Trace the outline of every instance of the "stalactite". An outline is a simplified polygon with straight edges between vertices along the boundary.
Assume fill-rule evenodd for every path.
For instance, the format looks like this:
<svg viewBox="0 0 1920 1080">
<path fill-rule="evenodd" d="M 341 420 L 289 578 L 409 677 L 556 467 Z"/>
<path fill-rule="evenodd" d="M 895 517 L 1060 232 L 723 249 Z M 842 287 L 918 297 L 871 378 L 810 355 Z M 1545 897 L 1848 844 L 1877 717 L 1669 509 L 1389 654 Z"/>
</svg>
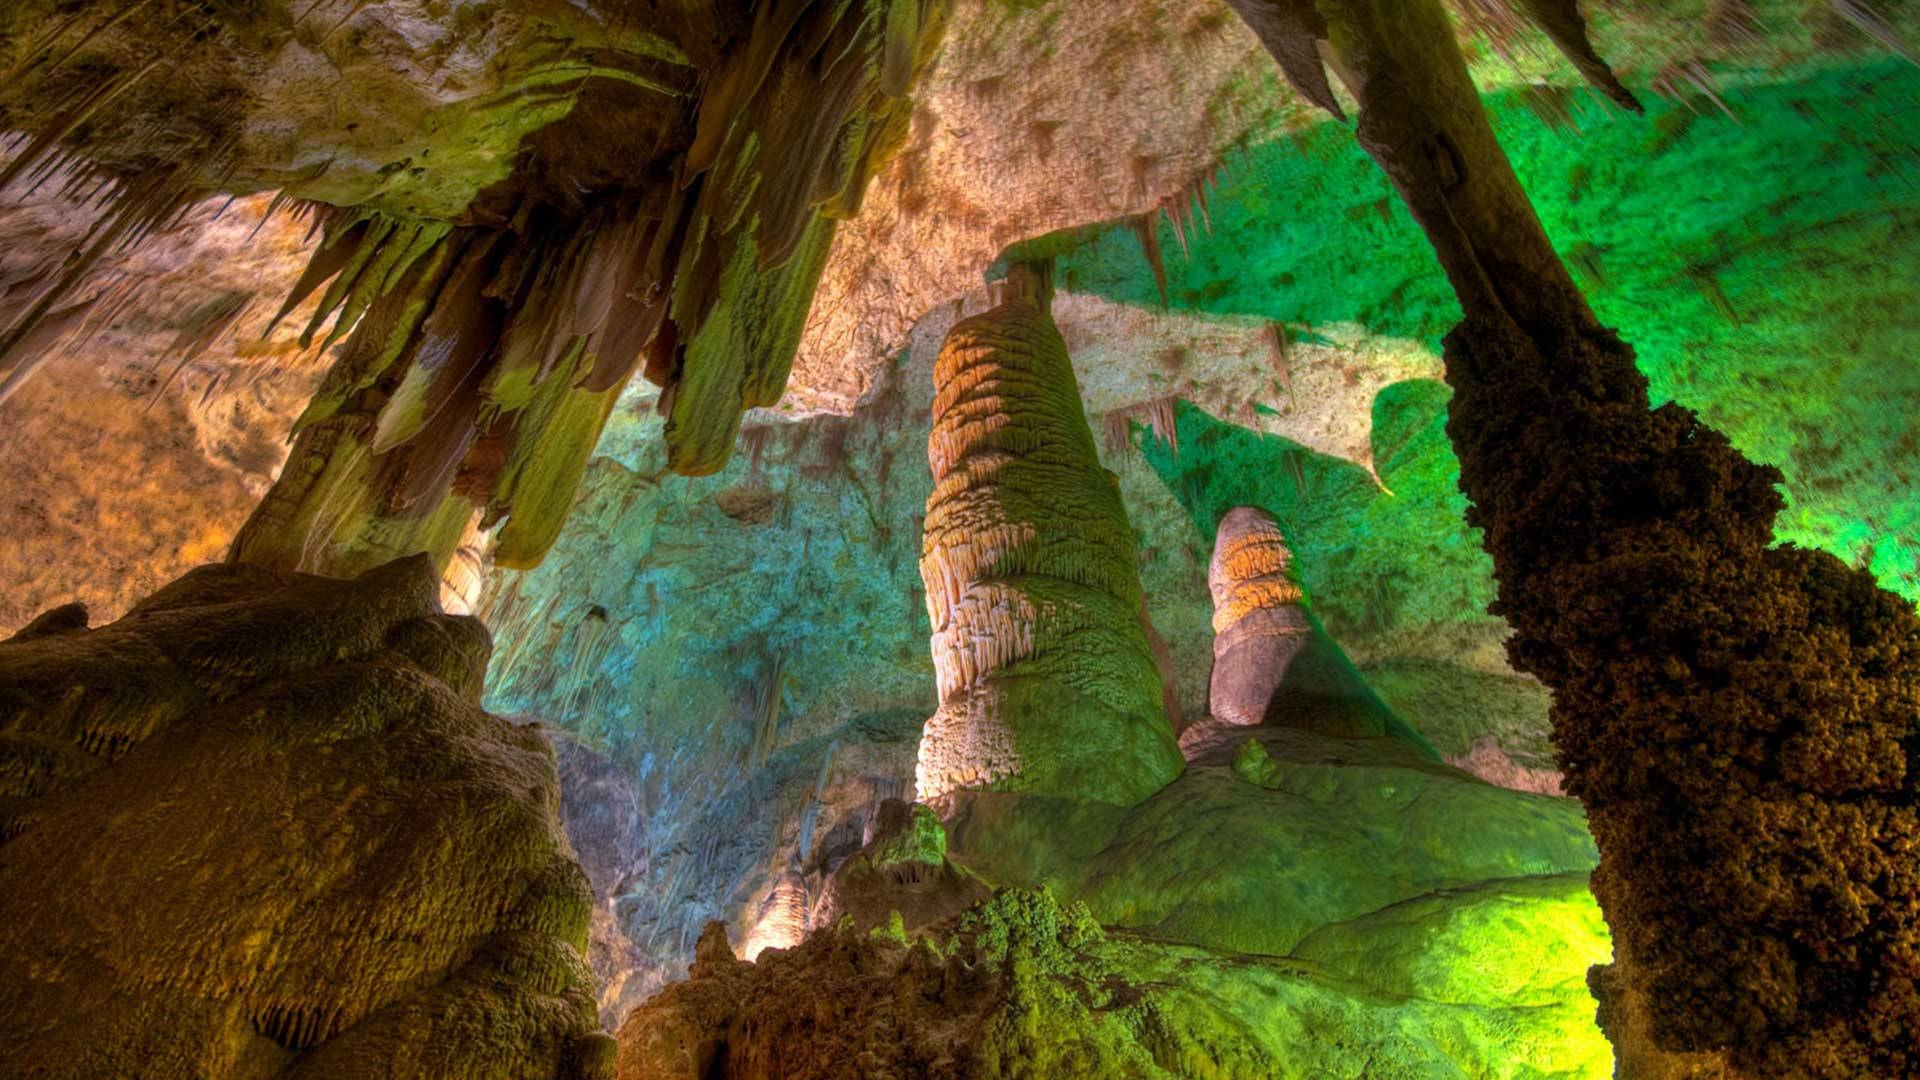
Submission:
<svg viewBox="0 0 1920 1080">
<path fill-rule="evenodd" d="M 1635 96 L 1619 80 L 1610 67 L 1599 55 L 1589 39 L 1586 23 L 1575 0 L 1518 0 L 1530 22 L 1541 30 L 1559 51 L 1591 85 L 1619 106 L 1633 112 L 1641 112 L 1642 108 Z"/>
<path fill-rule="evenodd" d="M 100 297 L 61 306 L 95 270 L 103 257 L 126 245 L 161 221 L 172 217 L 191 199 L 178 169 L 162 169 L 114 186 L 111 205 L 94 226 L 83 247 L 66 258 L 58 276 L 48 283 L 0 335 L 0 405 L 4 403 L 56 353 L 52 346 L 60 335 L 44 325 L 50 315 L 61 315 L 60 332 L 76 324 Z"/>
<path fill-rule="evenodd" d="M 1722 52 L 1738 56 L 1752 55 L 1763 43 L 1757 16 L 1748 0 L 1713 0 L 1706 13 L 1706 36 L 1710 45 Z"/>
<path fill-rule="evenodd" d="M 242 291 L 222 294 L 197 311 L 189 313 L 185 323 L 167 350 L 169 355 L 177 354 L 178 358 L 144 408 L 149 411 L 161 398 L 183 370 L 229 332 L 238 321 L 251 308 L 255 298 L 252 293 Z"/>
<path fill-rule="evenodd" d="M 710 473 L 726 463 L 742 411 L 778 401 L 837 219 L 857 213 L 868 182 L 906 139 L 912 87 L 941 40 L 948 0 L 881 0 L 861 7 L 783 0 L 760 6 L 738 40 L 714 42 L 722 63 L 694 102 L 687 151 L 676 161 L 669 150 L 616 188 L 569 193 L 555 203 L 537 189 L 500 195 L 458 229 L 369 207 L 311 211 L 323 241 L 279 315 L 320 294 L 301 344 L 348 342 L 325 386 L 298 425 L 306 457 L 322 424 L 352 427 L 321 442 L 373 455 L 372 467 L 333 471 L 381 485 L 361 499 L 326 491 L 311 505 L 282 491 L 234 549 L 238 559 L 289 559 L 318 551 L 323 570 L 332 552 L 381 548 L 341 534 L 315 548 L 310 541 L 318 508 L 358 504 L 360 528 L 404 535 L 400 521 L 454 521 L 449 497 L 475 504 L 504 532 L 496 550 L 514 565 L 536 565 L 555 535 L 579 473 L 619 390 L 637 369 L 662 383 L 670 464 L 684 474 Z M 249 14 L 144 3 L 92 8 L 32 42 L 18 59 L 18 74 L 60 92 L 31 112 L 30 136 L 0 172 L 0 183 L 48 177 L 89 150 L 90 128 L 126 105 L 155 73 L 197 55 L 192 49 L 124 59 L 143 35 L 164 42 L 183 30 L 217 54 L 220 38 L 251 26 Z M 19 357 L 0 386 L 2 400 L 44 361 L 36 326 L 50 313 L 78 318 L 67 297 L 101 253 L 167 222 L 189 194 L 232 172 L 222 143 L 246 116 L 240 103 L 193 122 L 207 131 L 167 139 L 155 164 L 128 178 L 97 242 L 0 336 L 0 357 Z M 66 78 L 69 59 L 102 54 L 109 42 L 116 51 L 101 77 Z M 152 177 L 173 179 L 165 198 L 149 198 Z M 262 534 L 284 525 L 298 535 L 269 541 Z"/>
<path fill-rule="evenodd" d="M 1680 103 L 1693 112 L 1701 111 L 1695 104 L 1696 97 L 1703 97 L 1728 118 L 1738 122 L 1738 118 L 1720 92 L 1717 81 L 1711 72 L 1698 57 L 1673 62 L 1657 73 L 1651 82 L 1651 89 L 1660 96 Z"/>
<path fill-rule="evenodd" d="M 1157 231 L 1160 213 L 1157 209 L 1137 216 L 1132 221 L 1132 226 L 1155 280 L 1163 308 L 1168 304 L 1168 288 L 1166 271 Z"/>
<path fill-rule="evenodd" d="M 1290 332 L 1285 322 L 1269 321 L 1265 328 L 1265 335 L 1269 348 L 1270 363 L 1283 389 L 1292 394 L 1292 359 L 1290 349 Z"/>
<path fill-rule="evenodd" d="M 1312 0 L 1228 0 L 1229 4 L 1255 32 L 1279 65 L 1290 84 L 1311 103 L 1344 120 L 1345 115 L 1329 84 L 1318 44 L 1327 37 L 1326 19 Z"/>
<path fill-rule="evenodd" d="M 1865 0 L 1830 0 L 1832 10 L 1841 18 L 1882 48 L 1920 67 L 1920 55 L 1913 50 L 1894 26 Z"/>
<path fill-rule="evenodd" d="M 889 0 L 886 17 L 795 2 L 762 6 L 752 31 L 700 100 L 693 142 L 678 172 L 632 194 L 609 194 L 575 217 L 525 201 L 503 226 L 453 229 L 369 211 L 323 211 L 325 240 L 285 305 L 287 311 L 329 281 L 307 334 L 335 319 L 328 341 L 346 336 L 345 352 L 298 426 L 303 438 L 318 424 L 373 422 L 368 451 L 386 463 L 377 475 L 389 485 L 363 504 L 369 510 L 437 514 L 454 489 L 483 508 L 501 566 L 536 566 L 557 535 L 579 476 L 621 387 L 637 369 L 661 384 L 670 465 L 685 474 L 712 473 L 729 459 L 743 410 L 778 401 L 837 218 L 856 212 L 867 181 L 906 136 L 906 92 L 940 36 L 947 6 L 940 0 Z M 310 529 L 314 500 L 283 496 L 235 543 L 234 558 L 280 565 L 287 547 L 261 539 L 267 531 Z"/>
<path fill-rule="evenodd" d="M 936 485 L 927 505 L 921 563 L 941 707 L 923 731 L 917 768 L 919 798 L 970 787 L 995 787 L 1131 804 L 1177 776 L 1182 766 L 1163 707 L 1161 680 L 1142 627 L 1133 535 L 1112 476 L 1101 469 L 1063 343 L 1047 312 L 1046 271 L 1021 263 L 1013 268 L 1002 304 L 953 327 L 936 362 L 934 417 L 927 450 Z"/>
</svg>

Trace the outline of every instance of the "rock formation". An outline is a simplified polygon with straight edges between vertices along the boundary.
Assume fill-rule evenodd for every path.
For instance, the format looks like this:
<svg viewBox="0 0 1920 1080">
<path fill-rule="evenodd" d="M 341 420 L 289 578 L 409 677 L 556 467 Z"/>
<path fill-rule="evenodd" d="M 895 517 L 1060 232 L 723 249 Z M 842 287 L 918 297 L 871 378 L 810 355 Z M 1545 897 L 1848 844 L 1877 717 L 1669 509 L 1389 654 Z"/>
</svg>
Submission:
<svg viewBox="0 0 1920 1080">
<path fill-rule="evenodd" d="M 352 572 L 422 549 L 444 565 L 472 515 L 499 527 L 494 556 L 502 566 L 534 566 L 551 544 L 619 387 L 641 369 L 660 386 L 673 468 L 700 475 L 725 464 L 744 409 L 778 400 L 837 220 L 857 212 L 869 180 L 906 138 L 911 88 L 942 36 L 945 0 L 891 0 L 878 6 L 694 4 L 633 28 L 622 13 L 575 7 L 549 20 L 486 9 L 450 28 L 423 20 L 396 3 L 324 2 L 236 12 L 170 12 L 171 5 L 84 4 L 59 21 L 33 3 L 7 12 L 0 35 L 14 80 L 0 94 L 0 114 L 33 136 L 0 174 L 0 187 L 30 171 L 78 161 L 76 187 L 102 186 L 110 209 L 88 241 L 0 332 L 0 365 L 50 320 L 102 254 L 163 226 L 203 193 L 262 183 L 290 148 L 252 136 L 248 122 L 275 91 L 259 74 L 329 49 L 334 31 L 353 23 L 351 59 L 384 31 L 482 49 L 487 75 L 447 81 L 480 129 L 460 140 L 453 117 L 378 124 L 389 141 L 363 145 L 369 103 L 341 100 L 336 115 L 357 154 L 391 156 L 372 178 L 364 155 L 330 179 L 335 158 L 282 182 L 282 200 L 325 237 L 286 305 L 322 296 L 300 339 L 346 346 L 301 421 L 288 469 L 235 542 L 234 558 L 276 568 Z M 503 117 L 492 115 L 488 91 L 545 99 Z M 0 400 L 35 370 L 44 349 L 5 372 Z M 194 99 L 158 118 L 166 91 Z M 164 62 L 186 75 L 148 82 Z M 388 45 L 392 59 L 418 62 L 405 45 Z"/>
<path fill-rule="evenodd" d="M 1594 976 L 1604 1019 L 1641 1061 L 1647 1045 L 1676 1053 L 1724 1052 L 1734 1069 L 1756 1076 L 1910 1076 L 1920 1067 L 1911 1033 L 1920 1027 L 1913 958 L 1920 949 L 1920 879 L 1906 869 L 1920 830 L 1909 758 L 1920 736 L 1920 630 L 1911 606 L 1827 554 L 1771 546 L 1779 472 L 1750 462 L 1689 411 L 1672 403 L 1654 410 L 1630 349 L 1595 319 L 1548 240 L 1493 134 L 1436 0 L 1371 0 L 1325 9 L 1327 40 L 1360 107 L 1359 139 L 1396 186 L 1433 244 L 1466 316 L 1446 340 L 1451 434 L 1500 587 L 1497 610 L 1514 624 L 1513 662 L 1554 689 L 1553 730 L 1570 791 L 1584 801 L 1602 857 L 1593 886 L 1616 936 L 1616 962 Z M 1568 7 L 1539 5 L 1562 44 L 1579 39 L 1579 17 Z M 1580 65 L 1624 105 L 1634 104 L 1589 61 Z M 1297 52 L 1267 40 L 1284 67 Z"/>
<path fill-rule="evenodd" d="M 1502 1075 L 1599 1076 L 1608 1068 L 1607 1045 L 1592 1028 L 1584 970 L 1607 953 L 1601 922 L 1585 883 L 1593 852 L 1571 801 L 1505 792 L 1418 757 L 1393 740 L 1338 740 L 1266 726 L 1206 748 L 1185 775 L 1134 808 L 1011 792 L 959 791 L 952 840 L 925 807 L 901 813 L 842 874 L 857 902 L 798 946 L 739 962 L 718 924 L 708 927 L 689 977 L 640 1007 L 619 1030 L 621 1080 L 838 1078 L 850 1063 L 881 1076 L 1107 1078 Z M 926 918 L 981 887 L 971 868 L 1005 887 L 963 911 Z"/>
<path fill-rule="evenodd" d="M 936 486 L 927 503 L 921 559 L 941 706 L 923 731 L 917 768 L 918 797 L 930 799 L 959 788 L 988 786 L 1126 803 L 1138 801 L 1179 774 L 1181 761 L 1164 711 L 1161 681 L 1139 617 L 1141 601 L 1132 534 L 1113 479 L 1101 468 L 1063 343 L 1046 310 L 1051 287 L 1045 269 L 1022 265 L 1012 272 L 999 307 L 954 326 L 936 363 L 933 423 L 928 452 Z"/>
<path fill-rule="evenodd" d="M 1207 578 L 1214 605 L 1214 663 L 1208 691 L 1212 720 L 1233 725 L 1279 724 L 1329 735 L 1355 737 L 1382 736 L 1399 727 L 1390 711 L 1366 685 L 1308 608 L 1307 599 L 1291 568 L 1291 555 L 1272 515 L 1252 506 L 1230 510 L 1219 523 Z"/>
<path fill-rule="evenodd" d="M 557 782 L 551 753 L 540 734 L 485 714 L 476 703 L 490 641 L 477 621 L 438 614 L 438 581 L 426 559 L 415 556 L 344 582 L 235 566 L 202 567 L 158 592 L 113 625 L 88 630 L 84 608 L 55 608 L 0 646 L 0 1016 L 0 1071 L 12 1076 L 253 1076 L 592 1077 L 610 1074 L 611 1041 L 596 1033 L 593 989 L 583 956 L 591 898 L 556 823 Z"/>
</svg>

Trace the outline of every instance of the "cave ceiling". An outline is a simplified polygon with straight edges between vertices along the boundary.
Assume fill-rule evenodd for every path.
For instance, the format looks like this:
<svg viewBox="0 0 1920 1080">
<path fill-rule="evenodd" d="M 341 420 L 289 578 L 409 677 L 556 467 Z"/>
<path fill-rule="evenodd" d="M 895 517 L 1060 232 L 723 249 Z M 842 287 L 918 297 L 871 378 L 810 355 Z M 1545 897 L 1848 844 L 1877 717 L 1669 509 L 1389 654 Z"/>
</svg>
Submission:
<svg viewBox="0 0 1920 1080">
<path fill-rule="evenodd" d="M 29 0 L 0 11 L 0 127 L 34 136 L 15 168 L 45 166 L 35 146 L 140 193 L 136 179 L 167 171 L 166 199 L 273 190 L 285 199 L 465 226 L 510 226 L 532 203 L 576 219 L 599 200 L 687 185 L 714 149 L 695 152 L 704 102 L 728 106 L 730 59 L 746 55 L 757 73 L 772 42 L 853 5 L 675 2 L 538 0 L 144 0 L 126 5 Z M 1233 147 L 1304 127 L 1340 105 L 1315 57 L 1283 66 L 1293 90 L 1279 88 L 1263 38 L 1284 58 L 1310 45 L 1315 17 L 1297 25 L 1289 5 L 1244 0 L 1245 23 L 1213 0 L 1145 0 L 1136 8 L 960 0 L 945 38 L 920 26 L 922 41 L 940 49 L 916 91 L 912 122 L 896 160 L 834 217 L 847 217 L 792 364 L 792 401 L 845 413 L 921 313 L 963 291 L 999 250 L 1025 238 L 1177 204 Z M 1572 5 L 1472 2 L 1455 5 L 1463 36 L 1489 77 L 1565 92 L 1584 78 L 1622 102 L 1629 99 L 1599 55 L 1628 77 L 1693 91 L 1701 56 L 1767 61 L 1780 47 L 1754 33 L 1754 8 L 1740 2 L 1695 6 L 1651 0 L 1613 6 L 1600 17 L 1597 53 Z M 1869 39 L 1872 15 L 1841 4 L 1807 15 L 1813 32 Z M 865 4 L 844 19 L 885 18 L 889 5 Z M 901 4 L 929 23 L 945 4 Z"/>
</svg>

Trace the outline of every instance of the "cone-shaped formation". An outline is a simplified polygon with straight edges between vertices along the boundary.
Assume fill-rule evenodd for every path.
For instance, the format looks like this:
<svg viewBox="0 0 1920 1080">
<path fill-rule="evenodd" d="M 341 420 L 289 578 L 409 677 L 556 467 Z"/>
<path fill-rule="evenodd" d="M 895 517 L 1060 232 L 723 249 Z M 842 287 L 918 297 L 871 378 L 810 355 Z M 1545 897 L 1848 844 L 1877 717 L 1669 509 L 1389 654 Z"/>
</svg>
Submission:
<svg viewBox="0 0 1920 1080">
<path fill-rule="evenodd" d="M 924 730 L 916 772 L 922 800 L 962 787 L 991 787 L 1127 803 L 1143 798 L 1180 774 L 1182 762 L 1162 707 L 1161 681 L 1142 627 L 1134 539 L 1115 481 L 1099 464 L 1064 343 L 1045 306 L 1044 271 L 1016 266 L 1003 304 L 953 327 L 937 360 L 929 457 L 936 485 L 927 505 L 921 571 L 926 588 L 941 706 Z"/>
<path fill-rule="evenodd" d="M 343 582 L 234 566 L 205 567 L 168 586 L 118 622 L 90 631 L 79 608 L 58 608 L 0 647 L 0 1075 L 71 1077 L 609 1076 L 613 1046 L 597 1029 L 592 979 L 584 960 L 591 896 L 559 830 L 554 760 L 541 735 L 486 714 L 477 703 L 490 642 L 478 621 L 438 614 L 438 580 L 418 556 Z"/>
<path fill-rule="evenodd" d="M 1383 736 L 1396 726 L 1389 708 L 1368 688 L 1308 608 L 1305 594 L 1292 571 L 1292 557 L 1273 517 L 1257 507 L 1238 507 L 1226 513 L 1219 526 L 1208 574 L 1214 607 L 1214 663 L 1209 689 L 1210 713 L 1216 722 L 1239 725 L 1274 724 L 1336 736 L 1358 737 Z"/>
</svg>

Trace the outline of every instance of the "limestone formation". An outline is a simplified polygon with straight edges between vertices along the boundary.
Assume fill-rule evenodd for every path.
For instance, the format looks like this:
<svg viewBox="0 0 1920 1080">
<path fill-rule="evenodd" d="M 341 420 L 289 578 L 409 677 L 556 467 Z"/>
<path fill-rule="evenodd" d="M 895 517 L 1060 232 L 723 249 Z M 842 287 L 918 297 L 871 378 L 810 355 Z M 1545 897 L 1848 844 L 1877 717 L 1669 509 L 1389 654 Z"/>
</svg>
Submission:
<svg viewBox="0 0 1920 1080">
<path fill-rule="evenodd" d="M 889 800 L 882 803 L 874 820 L 872 840 L 835 871 L 816 926 L 832 926 L 847 918 L 862 930 L 887 925 L 896 918 L 904 929 L 914 930 L 954 915 L 986 897 L 991 890 L 981 881 L 947 859 L 947 832 L 935 812 L 925 805 Z"/>
<path fill-rule="evenodd" d="M 477 621 L 438 614 L 433 568 L 416 556 L 345 582 L 235 566 L 202 567 L 159 592 L 112 625 L 87 630 L 84 612 L 59 608 L 0 646 L 0 1071 L 17 1076 L 589 1077 L 610 1075 L 612 1043 L 597 1032 L 592 983 L 583 957 L 591 897 L 557 827 L 554 758 L 540 735 L 482 712 L 477 701 L 490 641 Z"/>
<path fill-rule="evenodd" d="M 177 12 L 174 4 L 79 3 L 59 21 L 40 3 L 0 16 L 0 57 L 14 78 L 0 89 L 0 116 L 31 135 L 0 172 L 0 186 L 39 170 L 62 169 L 76 190 L 98 186 L 109 209 L 86 247 L 38 286 L 0 333 L 1 402 L 49 353 L 7 360 L 73 306 L 62 307 L 103 254 L 161 228 L 207 192 L 259 186 L 285 150 L 247 137 L 248 118 L 263 106 L 259 70 L 300 61 L 352 22 L 352 39 L 441 39 L 430 61 L 391 44 L 394 61 L 442 63 L 463 44 L 489 49 L 479 86 L 451 76 L 442 85 L 472 116 L 410 115 L 400 125 L 409 134 L 372 187 L 318 181 L 338 158 L 321 159 L 285 185 L 277 206 L 307 217 L 324 238 L 285 306 L 321 296 L 300 338 L 345 348 L 296 428 L 297 442 L 282 479 L 235 542 L 233 558 L 277 569 L 351 573 L 423 549 L 444 565 L 472 513 L 498 529 L 494 558 L 505 567 L 535 566 L 553 541 L 620 387 L 639 371 L 661 386 L 671 466 L 689 476 L 714 472 L 728 460 L 743 410 L 779 400 L 837 221 L 857 213 L 869 181 L 906 139 L 913 85 L 941 40 L 947 0 L 821 5 L 805 1 L 677 6 L 634 27 L 630 13 L 586 6 L 549 16 L 477 8 L 447 29 L 395 3 L 316 3 Z M 170 59 L 183 87 L 219 86 L 219 98 L 153 117 L 161 93 L 148 79 Z M 370 107 L 354 100 L 325 120 L 353 143 Z M 500 117 L 489 94 L 536 99 Z M 167 127 L 172 146 L 154 147 L 151 126 Z"/>
<path fill-rule="evenodd" d="M 1315 935 L 1300 943 L 1295 957 L 1238 956 L 1103 928 L 1084 905 L 1060 901 L 1044 890 L 1002 890 L 980 905 L 912 934 L 894 925 L 870 931 L 847 923 L 821 931 L 793 950 L 770 950 L 754 963 L 736 961 L 717 923 L 709 927 L 687 981 L 672 986 L 632 1014 L 619 1032 L 619 1080 L 838 1080 L 850 1076 L 994 1080 L 1017 1077 L 1077 1080 L 1355 1076 L 1599 1076 L 1608 1068 L 1605 1044 L 1597 1038 L 1547 1045 L 1527 1041 L 1587 1022 L 1577 977 L 1568 993 L 1565 971 L 1603 939 L 1580 875 L 1439 893 Z M 1515 1070 L 1515 1044 L 1532 1054 Z"/>
<path fill-rule="evenodd" d="M 918 796 L 926 800 L 963 787 L 990 787 L 1126 803 L 1138 801 L 1178 775 L 1182 765 L 1162 704 L 1162 685 L 1142 625 L 1133 536 L 1113 478 L 1100 467 L 1063 341 L 1047 312 L 1046 270 L 1023 266 L 1015 269 L 999 307 L 954 326 L 935 365 L 936 394 L 928 454 L 936 485 L 927 503 L 921 558 L 941 706 L 924 728 L 917 768 Z"/>
<path fill-rule="evenodd" d="M 1744 1075 L 1849 1078 L 1920 1073 L 1920 999 L 1913 958 L 1920 953 L 1920 878 L 1908 869 L 1920 833 L 1911 756 L 1920 739 L 1920 626 L 1910 605 L 1827 554 L 1771 545 L 1781 474 L 1747 459 L 1690 411 L 1672 402 L 1654 410 L 1631 349 L 1597 321 L 1551 245 L 1493 134 L 1438 0 L 1360 0 L 1321 8 L 1338 69 L 1360 103 L 1359 140 L 1395 184 L 1435 248 L 1466 316 L 1444 342 L 1452 400 L 1448 428 L 1500 588 L 1495 611 L 1513 622 L 1512 661 L 1553 688 L 1553 733 L 1571 792 L 1583 800 L 1602 856 L 1593 884 L 1617 941 L 1616 962 L 1593 980 L 1616 1039 L 1640 1061 L 1650 1053 L 1719 1054 Z M 1591 77 L 1597 64 L 1569 7 L 1541 2 L 1528 7 Z"/>
<path fill-rule="evenodd" d="M 1253 506 L 1229 510 L 1218 526 L 1207 578 L 1214 605 L 1214 661 L 1209 690 L 1210 713 L 1215 722 L 1238 725 L 1277 724 L 1337 736 L 1383 736 L 1397 726 L 1389 709 L 1370 691 L 1313 615 L 1291 566 L 1291 555 L 1272 516 Z"/>
</svg>

